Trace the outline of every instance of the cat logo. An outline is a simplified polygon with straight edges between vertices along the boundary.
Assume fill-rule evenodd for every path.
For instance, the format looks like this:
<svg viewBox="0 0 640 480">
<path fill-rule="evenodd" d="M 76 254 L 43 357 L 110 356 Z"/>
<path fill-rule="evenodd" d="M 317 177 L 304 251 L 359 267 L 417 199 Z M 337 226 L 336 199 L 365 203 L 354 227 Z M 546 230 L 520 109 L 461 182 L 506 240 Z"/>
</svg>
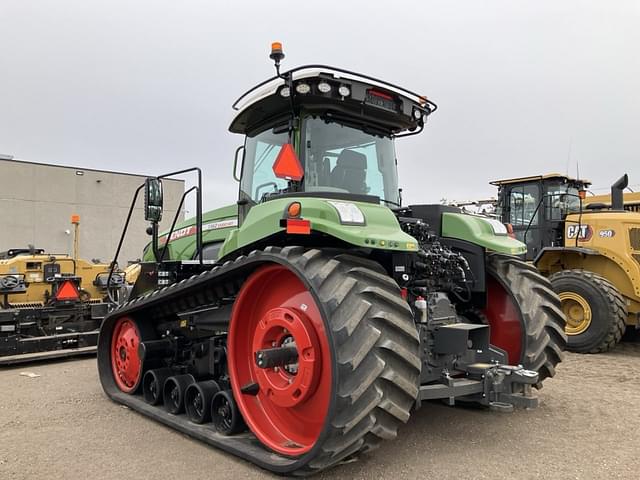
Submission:
<svg viewBox="0 0 640 480">
<path fill-rule="evenodd" d="M 578 224 L 576 225 L 568 225 L 567 230 L 566 237 L 569 239 L 576 239 L 576 238 L 580 241 L 586 242 L 590 240 L 593 234 L 593 230 L 591 226 L 587 225 Z"/>
</svg>

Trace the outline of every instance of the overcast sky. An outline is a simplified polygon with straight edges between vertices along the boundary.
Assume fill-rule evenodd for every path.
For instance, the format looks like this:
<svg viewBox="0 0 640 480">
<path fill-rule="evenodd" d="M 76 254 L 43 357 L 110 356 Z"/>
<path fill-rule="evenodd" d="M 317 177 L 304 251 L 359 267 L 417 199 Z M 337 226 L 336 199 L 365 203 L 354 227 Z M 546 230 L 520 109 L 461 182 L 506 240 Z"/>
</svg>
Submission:
<svg viewBox="0 0 640 480">
<path fill-rule="evenodd" d="M 630 174 L 630 183 L 640 189 L 640 1 L 398 1 L 233 1 L 103 0 L 0 0 L 0 153 L 32 161 L 157 175 L 173 169 L 197 165 L 205 169 L 205 208 L 235 201 L 238 186 L 231 178 L 233 152 L 243 139 L 227 131 L 233 113 L 230 106 L 239 94 L 274 73 L 268 55 L 271 40 L 282 41 L 286 53 L 285 68 L 307 63 L 326 63 L 383 78 L 427 95 L 439 105 L 423 134 L 398 141 L 399 173 L 406 203 L 437 202 L 443 197 L 460 200 L 493 195 L 489 180 L 554 171 L 575 173 L 578 162 L 581 176 L 591 179 L 596 189 L 604 189 L 624 172 Z"/>
</svg>

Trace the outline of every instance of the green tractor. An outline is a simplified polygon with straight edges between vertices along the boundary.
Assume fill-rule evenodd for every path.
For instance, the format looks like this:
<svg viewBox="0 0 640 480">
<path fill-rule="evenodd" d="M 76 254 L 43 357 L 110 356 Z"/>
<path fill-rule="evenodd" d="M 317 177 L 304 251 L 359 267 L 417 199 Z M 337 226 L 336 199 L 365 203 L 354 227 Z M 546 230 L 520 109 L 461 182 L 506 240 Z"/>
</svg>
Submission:
<svg viewBox="0 0 640 480">
<path fill-rule="evenodd" d="M 195 438 L 281 474 L 308 475 L 377 447 L 382 441 L 396 437 L 398 429 L 427 400 L 478 404 L 501 411 L 538 405 L 534 389 L 554 374 L 566 342 L 560 303 L 544 276 L 514 256 L 525 252 L 524 244 L 508 236 L 502 223 L 460 213 L 457 209 L 440 205 L 402 205 L 396 170 L 394 139 L 419 133 L 436 105 L 421 95 L 378 79 L 337 68 L 313 64 L 280 73 L 281 47 L 275 44 L 271 54 L 278 74 L 245 93 L 234 106 L 238 111 L 229 129 L 245 136 L 244 146 L 237 152 L 235 172 L 241 185 L 237 204 L 202 215 L 200 170 L 190 168 L 198 173 L 196 218 L 174 225 L 160 235 L 157 226 L 162 214 L 162 177 L 148 179 L 144 186 L 146 215 L 152 237 L 130 298 L 105 319 L 99 337 L 98 364 L 102 387 L 112 399 Z"/>
</svg>

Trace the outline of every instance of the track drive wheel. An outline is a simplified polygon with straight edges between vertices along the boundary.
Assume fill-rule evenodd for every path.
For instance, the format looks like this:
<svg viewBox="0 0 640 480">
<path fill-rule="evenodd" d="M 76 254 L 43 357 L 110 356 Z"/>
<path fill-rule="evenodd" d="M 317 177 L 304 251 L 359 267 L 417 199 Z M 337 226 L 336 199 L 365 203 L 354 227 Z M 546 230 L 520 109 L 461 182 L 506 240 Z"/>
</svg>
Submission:
<svg viewBox="0 0 640 480">
<path fill-rule="evenodd" d="M 565 321 L 558 296 L 553 292 L 550 282 L 538 272 L 535 267 L 514 257 L 490 252 L 486 258 L 488 299 L 484 314 L 491 327 L 491 343 L 508 352 L 508 362 L 513 365 L 521 365 L 527 369 L 539 372 L 539 382 L 536 386 L 541 389 L 543 379 L 555 376 L 555 367 L 562 359 L 567 340 L 564 331 Z"/>
<path fill-rule="evenodd" d="M 603 277 L 588 271 L 580 270 L 565 270 L 552 275 L 550 280 L 553 287 L 560 297 L 562 308 L 567 320 L 565 331 L 568 337 L 568 350 L 581 353 L 599 353 L 607 351 L 616 345 L 621 339 L 626 329 L 626 320 L 628 315 L 624 299 L 616 287 Z"/>
<path fill-rule="evenodd" d="M 417 396 L 420 369 L 419 340 L 409 306 L 401 297 L 399 288 L 377 263 L 349 255 L 290 247 L 280 250 L 283 262 L 265 265 L 254 272 L 242 286 L 233 309 L 228 341 L 228 361 L 233 393 L 243 417 L 250 429 L 265 446 L 276 452 L 298 459 L 296 474 L 309 474 L 337 463 L 349 456 L 372 449 L 382 440 L 396 437 L 399 424 L 408 421 L 411 408 Z"/>
</svg>

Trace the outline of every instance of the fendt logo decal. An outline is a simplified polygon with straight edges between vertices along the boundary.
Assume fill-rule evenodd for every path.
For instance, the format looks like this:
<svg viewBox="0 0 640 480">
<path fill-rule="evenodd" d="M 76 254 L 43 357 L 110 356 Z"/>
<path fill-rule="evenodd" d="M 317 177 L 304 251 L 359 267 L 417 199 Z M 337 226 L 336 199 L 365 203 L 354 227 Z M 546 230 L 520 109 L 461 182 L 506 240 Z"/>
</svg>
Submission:
<svg viewBox="0 0 640 480">
<path fill-rule="evenodd" d="M 233 219 L 223 220 L 206 224 L 202 226 L 203 233 L 207 231 L 233 227 L 235 227 L 239 224 L 237 218 L 231 218 Z M 174 241 L 186 237 L 191 236 L 196 234 L 197 230 L 197 226 L 190 226 L 175 231 L 171 234 L 170 241 Z M 161 244 L 166 241 L 166 235 L 165 235 L 158 239 Z"/>
<path fill-rule="evenodd" d="M 589 225 L 568 225 L 567 228 L 567 235 L 566 235 L 568 239 L 577 239 L 584 242 L 588 241 L 592 238 L 593 234 L 593 228 Z"/>
</svg>

